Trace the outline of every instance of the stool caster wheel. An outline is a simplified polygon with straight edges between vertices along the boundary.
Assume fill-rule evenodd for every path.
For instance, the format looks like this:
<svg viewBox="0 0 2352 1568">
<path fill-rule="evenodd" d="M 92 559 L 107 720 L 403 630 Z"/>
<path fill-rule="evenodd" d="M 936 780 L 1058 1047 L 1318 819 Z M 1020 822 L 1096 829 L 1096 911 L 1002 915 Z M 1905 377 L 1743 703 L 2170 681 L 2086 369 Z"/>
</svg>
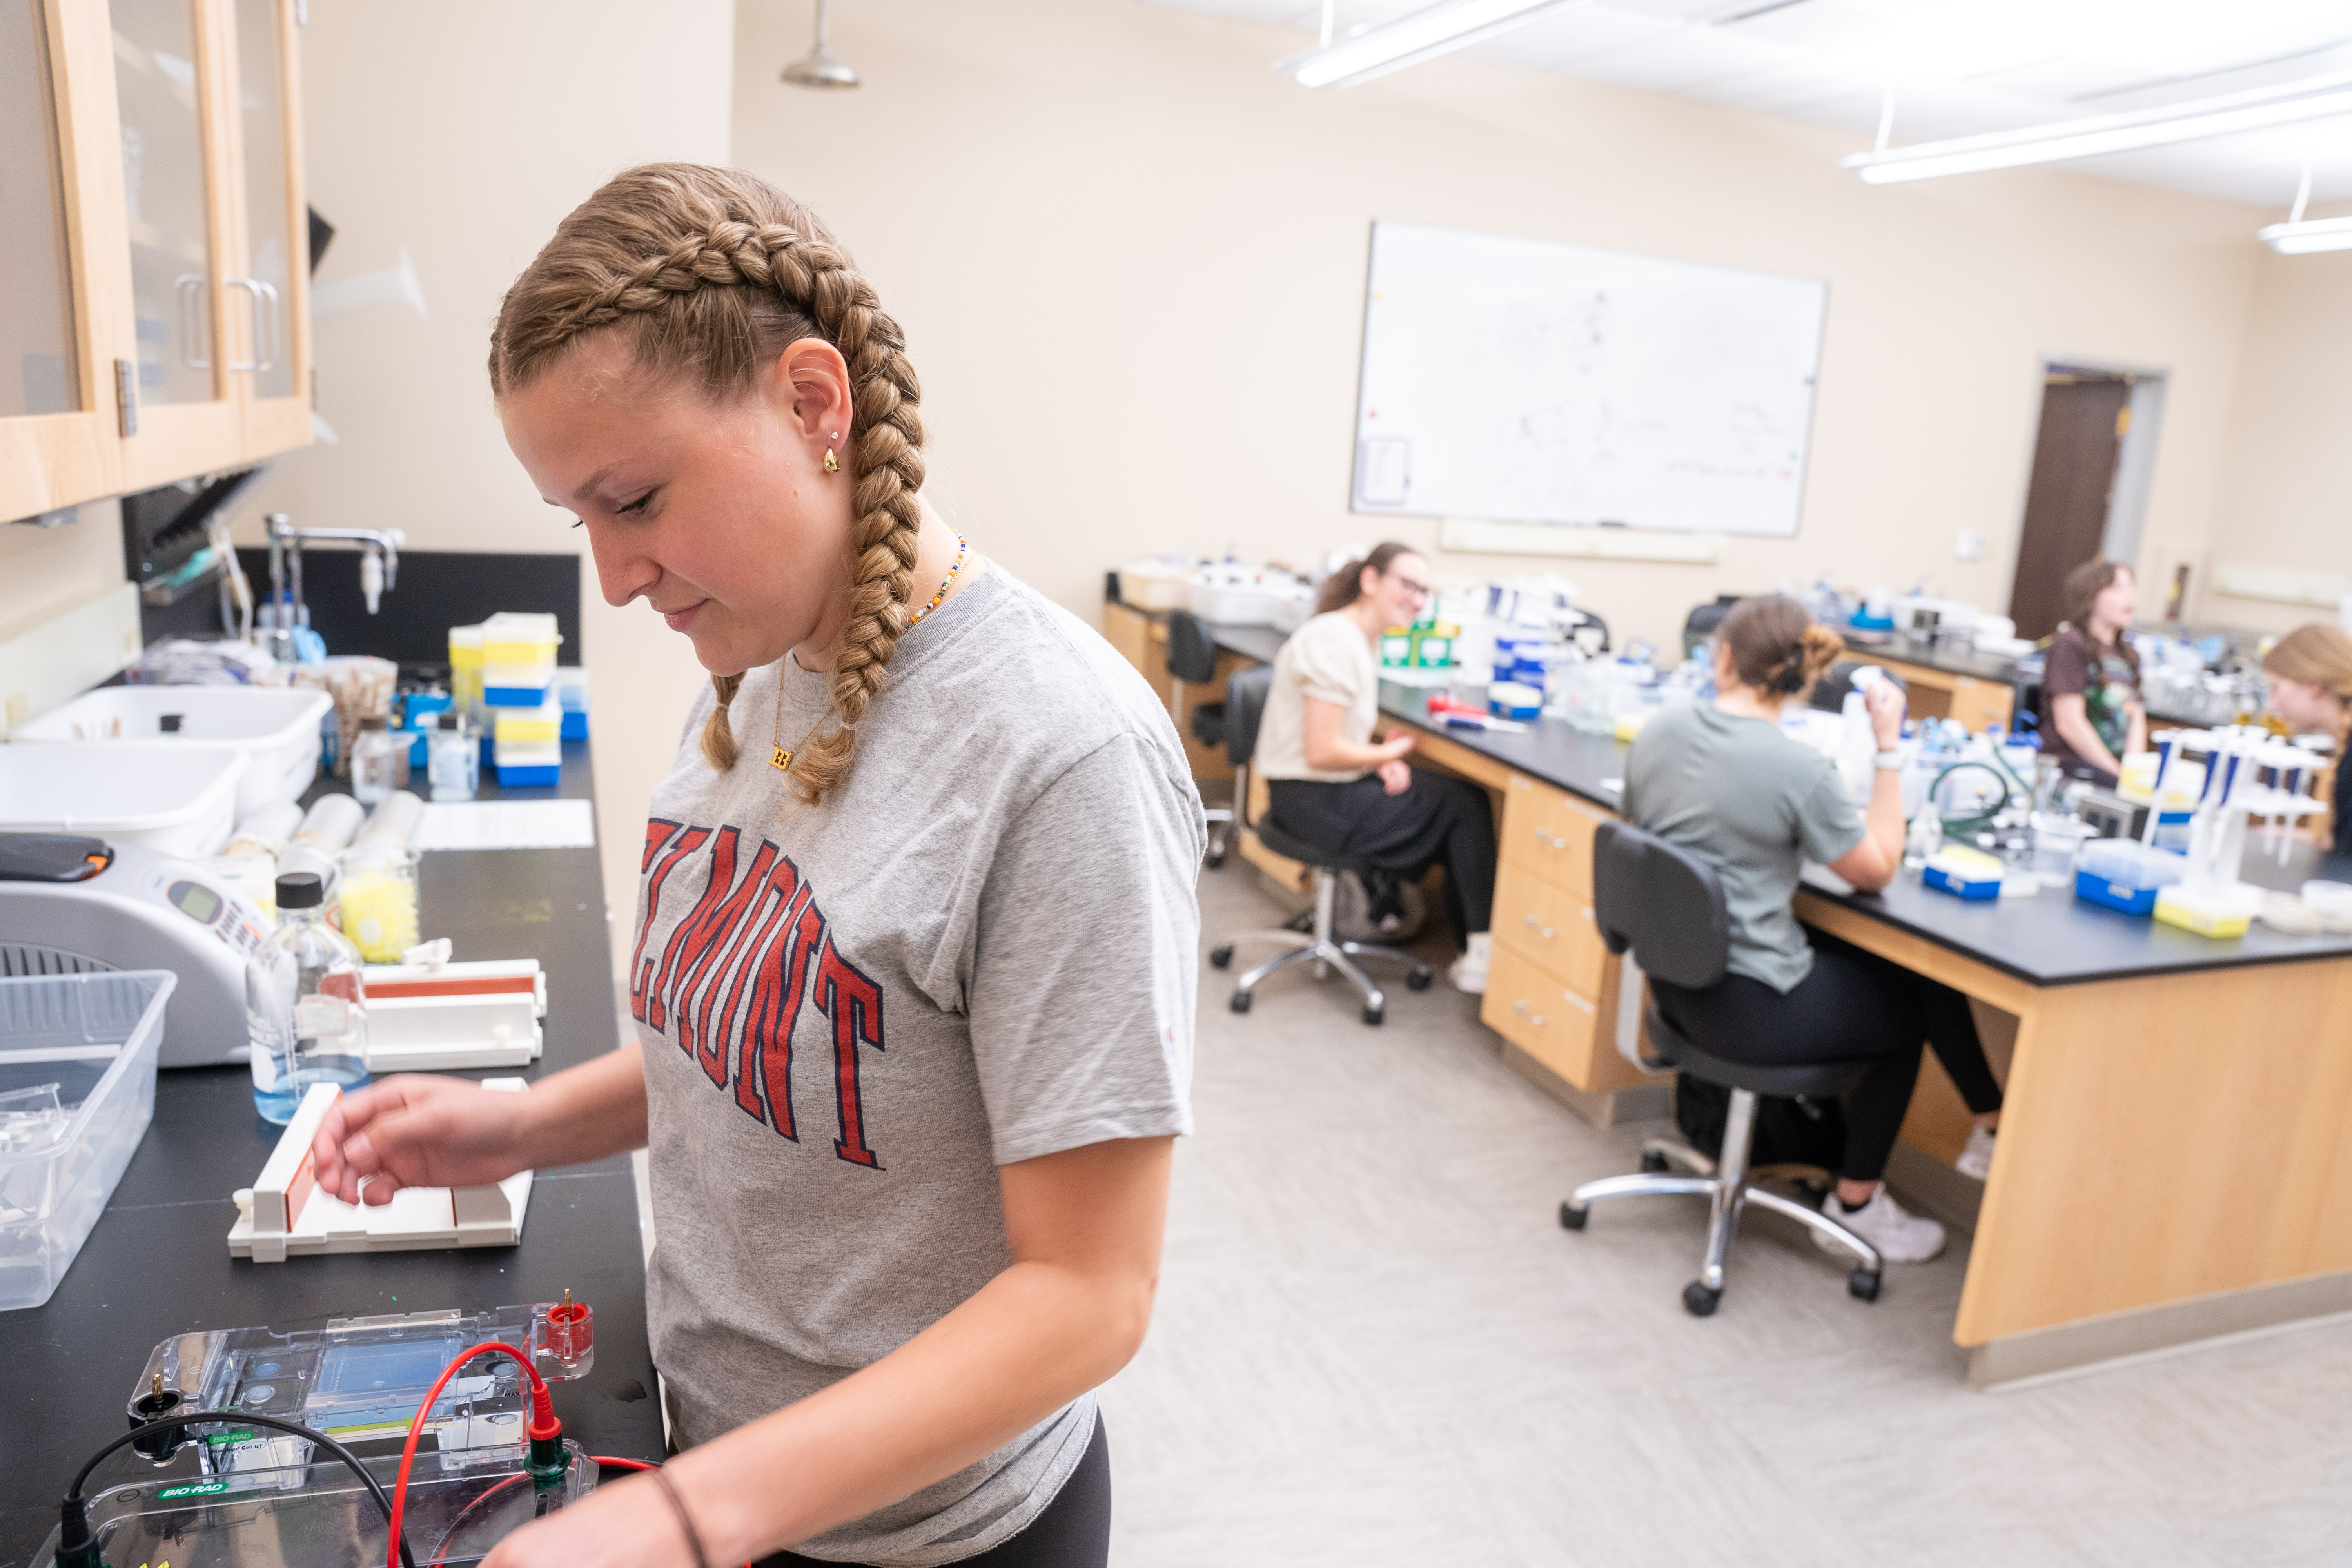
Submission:
<svg viewBox="0 0 2352 1568">
<path fill-rule="evenodd" d="M 1225 857 L 1223 852 L 1220 851 L 1204 855 L 1204 864 L 1207 869 L 1213 870 L 1220 869 L 1224 862 Z"/>
<path fill-rule="evenodd" d="M 1641 1158 L 1641 1170 L 1646 1173 L 1664 1173 L 1669 1170 L 1669 1162 L 1664 1154 L 1655 1151 L 1644 1151 Z"/>
<path fill-rule="evenodd" d="M 1875 1301 L 1879 1296 L 1881 1281 L 1880 1273 L 1857 1267 L 1849 1275 L 1849 1294 L 1854 1298 L 1865 1301 Z"/>
<path fill-rule="evenodd" d="M 1222 970 L 1230 966 L 1235 950 L 1233 944 L 1228 943 L 1217 947 L 1212 950 L 1209 956 L 1213 967 Z"/>
<path fill-rule="evenodd" d="M 1429 970 L 1423 968 L 1409 973 L 1406 980 L 1408 989 L 1417 992 L 1428 990 L 1432 983 L 1433 975 Z"/>
<path fill-rule="evenodd" d="M 1362 1022 L 1368 1026 L 1380 1026 L 1382 1022 L 1384 1014 L 1381 1008 L 1367 1006 L 1362 1009 Z"/>
<path fill-rule="evenodd" d="M 1710 1316 L 1715 1311 L 1722 1293 L 1719 1289 L 1709 1288 L 1700 1281 L 1695 1280 L 1686 1286 L 1683 1293 L 1683 1302 L 1687 1311 L 1697 1317 Z"/>
<path fill-rule="evenodd" d="M 1248 992 L 1237 990 L 1230 998 L 1230 1006 L 1232 1011 L 1237 1014 L 1246 1014 L 1250 1009 L 1253 995 Z"/>
<path fill-rule="evenodd" d="M 1572 1230 L 1580 1231 L 1586 1227 L 1590 1214 L 1590 1210 L 1576 1208 L 1571 1201 L 1564 1201 L 1559 1205 L 1559 1215 L 1561 1227 Z"/>
</svg>

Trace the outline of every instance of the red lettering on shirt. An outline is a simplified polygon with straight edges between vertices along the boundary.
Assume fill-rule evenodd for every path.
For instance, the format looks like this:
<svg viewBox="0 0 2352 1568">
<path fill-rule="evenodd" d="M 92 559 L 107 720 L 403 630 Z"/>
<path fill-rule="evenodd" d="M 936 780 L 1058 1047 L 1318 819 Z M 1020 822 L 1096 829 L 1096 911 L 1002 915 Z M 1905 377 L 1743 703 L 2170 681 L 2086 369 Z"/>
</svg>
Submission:
<svg viewBox="0 0 2352 1568">
<path fill-rule="evenodd" d="M 680 859 L 701 846 L 711 835 L 709 828 L 688 827 L 678 833 L 681 825 L 656 819 L 648 823 L 644 866 L 654 866 L 648 880 L 643 915 L 630 961 L 630 997 L 632 1016 L 642 1022 L 646 1018 L 647 966 L 643 965 L 644 948 L 667 879 Z M 656 851 L 674 831 L 677 836 L 656 867 L 653 864 Z"/>
<path fill-rule="evenodd" d="M 828 939 L 819 963 L 816 983 L 820 1008 L 833 1020 L 835 1048 L 835 1086 L 841 1133 L 835 1146 L 840 1159 L 866 1167 L 879 1169 L 877 1156 L 866 1143 L 859 1072 L 859 1045 L 883 1049 L 882 995 L 878 985 L 842 958 L 836 946 Z"/>
<path fill-rule="evenodd" d="M 808 985 L 810 961 L 824 942 L 824 918 L 805 889 L 800 904 L 777 929 L 754 961 L 748 1016 L 744 1021 L 738 1057 L 736 1099 L 739 1105 L 759 1119 L 763 1098 L 767 1119 L 783 1137 L 798 1141 L 791 1092 L 792 1037 Z"/>
</svg>

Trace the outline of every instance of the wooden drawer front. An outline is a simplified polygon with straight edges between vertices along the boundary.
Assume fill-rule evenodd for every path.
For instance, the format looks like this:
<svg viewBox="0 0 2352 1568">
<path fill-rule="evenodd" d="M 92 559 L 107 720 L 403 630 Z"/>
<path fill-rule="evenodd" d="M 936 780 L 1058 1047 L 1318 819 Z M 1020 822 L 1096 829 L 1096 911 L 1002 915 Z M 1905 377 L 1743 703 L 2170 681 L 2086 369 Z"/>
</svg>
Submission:
<svg viewBox="0 0 2352 1568">
<path fill-rule="evenodd" d="M 1611 815 L 1570 797 L 1565 793 L 1514 773 L 1507 788 L 1500 848 L 1502 858 L 1514 859 L 1558 887 L 1589 902 L 1591 890 L 1591 845 L 1595 827 Z"/>
<path fill-rule="evenodd" d="M 1500 863 L 1492 919 L 1496 941 L 1530 960 L 1591 1001 L 1599 999 L 1606 950 L 1588 904 L 1535 875 L 1515 859 Z"/>
<path fill-rule="evenodd" d="M 1580 1089 L 1591 1088 L 1592 1049 L 1597 1018 L 1596 1004 L 1575 994 L 1537 966 L 1498 942 L 1492 954 L 1481 1016 L 1483 1022 Z"/>
</svg>

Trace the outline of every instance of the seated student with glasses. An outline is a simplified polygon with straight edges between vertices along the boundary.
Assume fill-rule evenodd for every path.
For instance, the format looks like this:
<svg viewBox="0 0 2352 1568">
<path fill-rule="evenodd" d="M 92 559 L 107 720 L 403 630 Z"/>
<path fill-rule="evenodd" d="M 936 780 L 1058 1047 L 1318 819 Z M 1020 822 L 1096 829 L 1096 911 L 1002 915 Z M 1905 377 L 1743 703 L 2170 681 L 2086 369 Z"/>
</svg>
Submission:
<svg viewBox="0 0 2352 1568">
<path fill-rule="evenodd" d="M 1885 888 L 1899 867 L 1905 830 L 1896 757 L 1904 696 L 1890 681 L 1872 685 L 1865 699 L 1880 752 L 1866 813 L 1856 812 L 1835 764 L 1822 752 L 1780 732 L 1780 713 L 1837 658 L 1843 645 L 1792 598 L 1777 595 L 1741 599 L 1720 622 L 1715 643 L 1716 699 L 1666 706 L 1640 731 L 1627 760 L 1622 809 L 1637 826 L 1704 858 L 1720 876 L 1731 930 L 1727 974 L 1703 991 L 1650 981 L 1662 1013 L 1712 1054 L 1760 1066 L 1870 1058 L 1872 1068 L 1848 1099 L 1848 1139 L 1830 1213 L 1895 1262 L 1927 1262 L 1945 1248 L 1943 1226 L 1901 1210 L 1880 1181 L 1913 1093 L 1924 1039 L 1931 1045 L 1976 1119 L 1959 1169 L 1980 1178 L 1990 1172 L 2000 1099 L 1965 995 L 1799 922 L 1792 906 L 1802 859 L 1813 858 L 1863 891 Z"/>
<path fill-rule="evenodd" d="M 1269 813 L 1284 829 L 1307 844 L 1415 879 L 1442 863 L 1445 910 L 1463 952 L 1447 973 L 1459 990 L 1483 994 L 1488 966 L 1496 847 L 1489 804 L 1484 790 L 1457 778 L 1411 769 L 1403 760 L 1414 743 L 1410 731 L 1373 744 L 1378 711 L 1377 641 L 1385 629 L 1412 624 L 1431 596 L 1430 567 L 1423 558 L 1401 543 L 1386 542 L 1332 574 L 1324 585 L 1318 613 L 1291 636 L 1276 658 L 1252 766 L 1269 783 Z"/>
</svg>

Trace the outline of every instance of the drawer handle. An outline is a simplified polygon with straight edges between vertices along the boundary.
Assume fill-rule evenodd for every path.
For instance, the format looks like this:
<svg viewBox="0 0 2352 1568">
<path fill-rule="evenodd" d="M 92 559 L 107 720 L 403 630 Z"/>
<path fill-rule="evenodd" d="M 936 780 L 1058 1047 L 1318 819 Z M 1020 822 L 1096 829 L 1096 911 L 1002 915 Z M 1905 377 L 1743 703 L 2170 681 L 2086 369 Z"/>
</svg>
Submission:
<svg viewBox="0 0 2352 1568">
<path fill-rule="evenodd" d="M 1534 835 L 1540 843 L 1557 849 L 1565 849 L 1568 846 L 1568 840 L 1564 837 L 1553 837 L 1541 828 L 1535 828 Z"/>
<path fill-rule="evenodd" d="M 1555 938 L 1558 932 L 1552 928 L 1541 925 L 1532 914 L 1523 915 L 1523 923 L 1529 929 L 1537 931 L 1542 939 L 1549 940 Z"/>
<path fill-rule="evenodd" d="M 1527 1017 L 1531 1024 L 1537 1026 L 1543 1026 L 1547 1021 L 1542 1016 L 1532 1013 L 1527 1001 L 1523 999 L 1514 1001 L 1513 1006 L 1515 1010 Z"/>
</svg>

